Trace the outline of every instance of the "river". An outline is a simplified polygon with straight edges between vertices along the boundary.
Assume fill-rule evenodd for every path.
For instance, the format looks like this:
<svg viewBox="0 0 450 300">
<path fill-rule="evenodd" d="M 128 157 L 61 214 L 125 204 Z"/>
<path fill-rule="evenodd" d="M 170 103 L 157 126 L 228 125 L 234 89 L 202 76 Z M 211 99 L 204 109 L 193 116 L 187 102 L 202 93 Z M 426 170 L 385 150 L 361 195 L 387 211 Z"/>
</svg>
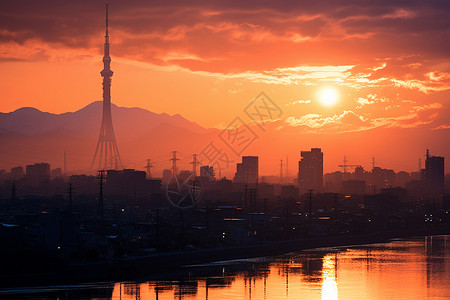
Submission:
<svg viewBox="0 0 450 300">
<path fill-rule="evenodd" d="M 143 280 L 139 282 L 116 282 L 7 289 L 0 290 L 0 298 L 31 299 L 164 299 L 210 299 L 214 300 L 225 299 L 266 299 L 270 300 L 291 299 L 450 299 L 450 259 L 449 252 L 450 236 L 431 236 L 393 240 L 387 243 L 307 250 L 273 257 L 266 257 L 218 262 L 199 265 L 186 266 L 178 273 L 168 274 L 155 280 Z"/>
</svg>

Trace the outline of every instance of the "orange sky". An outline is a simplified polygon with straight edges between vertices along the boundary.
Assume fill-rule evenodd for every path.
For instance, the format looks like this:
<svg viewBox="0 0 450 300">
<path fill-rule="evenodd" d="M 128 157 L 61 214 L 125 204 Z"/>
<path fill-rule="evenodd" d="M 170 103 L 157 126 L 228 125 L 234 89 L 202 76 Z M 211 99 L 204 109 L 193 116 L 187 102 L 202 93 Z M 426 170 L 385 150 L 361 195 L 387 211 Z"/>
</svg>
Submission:
<svg viewBox="0 0 450 300">
<path fill-rule="evenodd" d="M 292 127 L 299 132 L 340 133 L 378 128 L 414 128 L 449 131 L 450 125 L 449 103 L 450 89 L 450 6 L 444 1 L 365 1 L 361 2 L 321 0 L 312 1 L 192 1 L 188 7 L 181 1 L 154 3 L 144 1 L 110 2 L 111 69 L 115 72 L 112 80 L 112 101 L 119 106 L 140 107 L 159 113 L 178 114 L 205 127 L 225 127 L 262 90 L 284 110 L 281 119 L 284 127 Z M 58 113 L 77 110 L 96 100 L 101 100 L 101 63 L 104 29 L 104 3 L 100 1 L 30 1 L 0 3 L 0 112 L 9 112 L 24 106 L 32 106 L 44 111 Z M 329 108 L 319 103 L 318 94 L 323 87 L 332 87 L 338 95 L 338 102 Z"/>
</svg>

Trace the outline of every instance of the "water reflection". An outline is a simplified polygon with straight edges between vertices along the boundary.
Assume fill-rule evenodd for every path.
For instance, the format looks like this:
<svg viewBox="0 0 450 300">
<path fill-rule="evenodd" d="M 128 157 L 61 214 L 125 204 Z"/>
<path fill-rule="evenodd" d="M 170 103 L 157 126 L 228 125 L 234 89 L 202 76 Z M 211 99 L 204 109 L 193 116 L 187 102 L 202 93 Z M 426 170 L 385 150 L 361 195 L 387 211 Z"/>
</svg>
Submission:
<svg viewBox="0 0 450 300">
<path fill-rule="evenodd" d="M 37 293 L 31 291 L 27 294 L 17 294 L 15 298 L 52 299 L 156 299 L 161 300 L 172 299 L 249 299 L 265 299 L 269 300 L 290 299 L 437 299 L 450 297 L 450 259 L 448 247 L 449 236 L 436 236 L 432 237 L 393 241 L 389 243 L 346 248 L 320 249 L 299 252 L 277 257 L 238 260 L 186 268 L 185 272 L 170 276 L 170 280 L 161 281 L 129 282 L 85 288 L 83 287 Z"/>
<path fill-rule="evenodd" d="M 385 244 L 378 244 L 355 247 L 305 251 L 277 257 L 233 261 L 225 262 L 219 266 L 215 264 L 208 264 L 188 270 L 192 278 L 183 280 L 164 282 L 149 282 L 140 284 L 147 287 L 148 293 L 144 294 L 141 287 L 140 299 L 300 299 L 390 299 L 394 298 L 411 299 L 424 299 L 438 297 L 450 297 L 447 287 L 450 285 L 450 260 L 447 245 L 448 236 L 432 237 L 393 241 Z M 117 296 L 118 285 L 115 285 L 113 299 Z M 131 297 L 125 298 L 121 299 L 136 299 Z"/>
<path fill-rule="evenodd" d="M 322 300 L 338 300 L 337 275 L 337 253 L 334 255 L 330 254 L 326 255 L 323 259 L 322 286 Z"/>
</svg>

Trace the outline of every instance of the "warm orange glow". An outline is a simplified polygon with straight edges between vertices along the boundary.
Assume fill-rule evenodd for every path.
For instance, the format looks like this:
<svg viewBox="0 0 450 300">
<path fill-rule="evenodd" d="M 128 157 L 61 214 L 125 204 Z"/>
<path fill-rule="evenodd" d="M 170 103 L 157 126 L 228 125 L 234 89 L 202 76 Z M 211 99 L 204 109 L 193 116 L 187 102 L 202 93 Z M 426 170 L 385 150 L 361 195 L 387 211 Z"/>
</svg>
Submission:
<svg viewBox="0 0 450 300">
<path fill-rule="evenodd" d="M 337 300 L 338 298 L 337 276 L 336 272 L 337 254 L 335 258 L 330 253 L 323 258 L 323 271 L 322 278 L 323 276 L 322 291 L 322 295 L 321 300 Z"/>
<path fill-rule="evenodd" d="M 111 97 L 113 104 L 125 107 L 139 107 L 157 113 L 180 114 L 185 118 L 207 128 L 223 128 L 238 116 L 251 123 L 242 110 L 262 90 L 284 111 L 269 130 L 257 133 L 260 139 L 242 155 L 261 155 L 261 175 L 278 174 L 277 160 L 288 154 L 293 171 L 301 148 L 322 147 L 326 153 L 325 172 L 335 171 L 344 154 L 368 170 L 372 154 L 383 167 L 397 170 L 416 171 L 417 161 L 427 147 L 442 156 L 450 156 L 446 142 L 450 130 L 449 113 L 450 78 L 446 28 L 430 26 L 429 19 L 446 25 L 441 8 L 426 6 L 425 10 L 419 5 L 399 10 L 396 5 L 380 8 L 376 1 L 364 9 L 349 8 L 338 1 L 306 8 L 299 2 L 291 2 L 282 9 L 279 3 L 258 2 L 253 5 L 209 3 L 204 6 L 201 2 L 187 9 L 183 4 L 158 6 L 150 2 L 118 2 L 110 5 L 111 67 L 113 71 Z M 104 4 L 92 2 L 85 6 L 70 1 L 49 11 L 47 6 L 21 6 L 10 0 L 3 12 L 12 18 L 0 27 L 0 111 L 5 113 L 28 106 L 52 113 L 74 112 L 102 98 L 101 76 L 104 35 Z M 113 115 L 117 141 L 130 167 L 141 166 L 146 158 L 174 150 L 194 153 L 203 149 L 205 141 L 198 141 L 198 149 L 192 150 L 174 142 L 157 153 L 136 153 L 136 145 L 127 150 L 121 131 L 132 138 Z M 47 160 L 58 168 L 62 161 L 50 161 L 56 153 L 35 154 L 47 151 L 40 148 L 28 148 L 29 163 Z M 9 168 L 24 163 L 24 156 L 11 149 L 15 157 L 4 158 L 2 168 Z M 85 148 L 85 153 L 77 154 L 80 162 L 91 160 L 93 150 Z M 405 22 L 428 25 L 419 32 Z M 177 18 L 160 18 L 166 10 L 172 12 Z M 155 142 L 138 148 L 154 149 Z M 401 152 L 402 159 L 386 147 Z M 231 177 L 235 173 L 234 165 L 227 175 Z M 450 169 L 450 160 L 446 160 L 446 169 Z M 84 167 L 81 163 L 73 167 L 80 169 Z M 139 128 L 146 128 L 148 124 L 139 124 Z M 142 12 L 142 16 L 136 18 L 136 12 Z M 347 13 L 337 14 L 343 8 Z M 10 141 L 0 140 L 4 145 Z"/>
<path fill-rule="evenodd" d="M 111 299 L 161 299 L 183 299 L 265 299 L 269 300 L 314 299 L 334 300 L 339 299 L 423 299 L 433 297 L 444 297 L 448 285 L 443 274 L 449 270 L 444 262 L 434 260 L 437 256 L 430 260 L 427 251 L 427 244 L 419 240 L 414 241 L 397 241 L 389 243 L 387 247 L 373 246 L 362 248 L 356 247 L 334 253 L 325 253 L 317 251 L 296 254 L 272 264 L 261 269 L 255 268 L 250 274 L 245 271 L 227 275 L 228 266 L 225 264 L 222 269 L 223 277 L 216 275 L 213 285 L 204 278 L 194 278 L 184 281 L 175 281 L 147 282 L 138 284 L 130 283 L 115 283 Z M 444 243 L 448 238 L 444 237 L 440 240 Z M 445 259 L 439 256 L 439 260 Z"/>
<path fill-rule="evenodd" d="M 332 106 L 336 104 L 338 100 L 338 93 L 334 88 L 328 87 L 323 87 L 319 92 L 319 100 L 322 105 L 327 106 Z"/>
</svg>

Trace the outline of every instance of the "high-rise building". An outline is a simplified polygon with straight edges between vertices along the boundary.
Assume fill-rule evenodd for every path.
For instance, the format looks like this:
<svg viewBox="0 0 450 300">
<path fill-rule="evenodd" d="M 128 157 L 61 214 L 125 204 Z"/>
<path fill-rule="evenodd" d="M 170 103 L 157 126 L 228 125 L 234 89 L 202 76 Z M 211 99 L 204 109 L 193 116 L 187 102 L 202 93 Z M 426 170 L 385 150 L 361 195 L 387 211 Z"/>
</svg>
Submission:
<svg viewBox="0 0 450 300">
<path fill-rule="evenodd" d="M 11 168 L 11 179 L 14 180 L 18 180 L 23 178 L 24 176 L 24 170 L 22 166 L 17 166 L 19 167 L 15 167 Z"/>
<path fill-rule="evenodd" d="M 35 164 L 26 166 L 26 177 L 29 182 L 30 185 L 35 187 L 49 182 L 50 180 L 50 165 L 47 163 L 37 163 Z"/>
<path fill-rule="evenodd" d="M 54 179 L 60 177 L 62 177 L 62 170 L 61 168 L 58 168 L 51 170 L 51 178 Z"/>
<path fill-rule="evenodd" d="M 104 67 L 100 74 L 103 78 L 103 111 L 102 120 L 99 138 L 94 156 L 91 165 L 91 170 L 94 166 L 95 163 L 99 169 L 117 169 L 121 168 L 122 164 L 115 137 L 113 127 L 111 111 L 111 95 L 110 91 L 111 85 L 111 79 L 113 72 L 110 67 L 111 60 L 110 53 L 110 48 L 108 30 L 108 3 L 106 3 L 106 28 L 103 63 Z"/>
<path fill-rule="evenodd" d="M 171 180 L 173 176 L 172 174 L 172 170 L 168 169 L 164 169 L 162 175 L 162 183 L 165 184 L 169 183 Z"/>
<path fill-rule="evenodd" d="M 108 194 L 113 195 L 119 195 L 131 197 L 143 197 L 145 194 L 146 182 L 146 172 L 133 169 L 125 169 L 121 170 L 108 170 L 106 175 L 106 179 L 105 190 Z"/>
<path fill-rule="evenodd" d="M 203 177 L 207 178 L 211 181 L 214 180 L 215 176 L 214 170 L 213 166 L 201 166 L 200 169 L 200 176 Z"/>
<path fill-rule="evenodd" d="M 177 175 L 177 179 L 180 185 L 181 184 L 186 183 L 195 179 L 192 175 L 193 174 L 192 171 L 188 170 L 181 170 L 179 174 Z"/>
<path fill-rule="evenodd" d="M 321 148 L 311 148 L 311 151 L 301 151 L 301 159 L 299 162 L 299 170 L 298 177 L 299 193 L 304 194 L 308 192 L 311 188 L 316 193 L 321 192 L 323 187 L 323 153 L 321 152 Z"/>
<path fill-rule="evenodd" d="M 388 188 L 397 186 L 396 179 L 396 174 L 394 170 L 388 169 L 383 169 L 379 167 L 375 167 L 372 169 L 371 176 L 369 182 L 371 186 L 372 187 L 368 188 L 374 192 L 378 192 L 382 189 L 384 188 Z"/>
<path fill-rule="evenodd" d="M 430 156 L 428 149 L 427 151 L 425 164 L 425 168 L 423 172 L 423 179 L 425 182 L 431 195 L 442 195 L 444 192 L 444 157 L 434 156 Z"/>
<path fill-rule="evenodd" d="M 259 167 L 258 156 L 243 156 L 242 159 L 242 163 L 237 163 L 237 170 L 235 174 L 234 181 L 234 182 L 238 183 L 253 184 L 258 184 L 259 172 Z"/>
</svg>

